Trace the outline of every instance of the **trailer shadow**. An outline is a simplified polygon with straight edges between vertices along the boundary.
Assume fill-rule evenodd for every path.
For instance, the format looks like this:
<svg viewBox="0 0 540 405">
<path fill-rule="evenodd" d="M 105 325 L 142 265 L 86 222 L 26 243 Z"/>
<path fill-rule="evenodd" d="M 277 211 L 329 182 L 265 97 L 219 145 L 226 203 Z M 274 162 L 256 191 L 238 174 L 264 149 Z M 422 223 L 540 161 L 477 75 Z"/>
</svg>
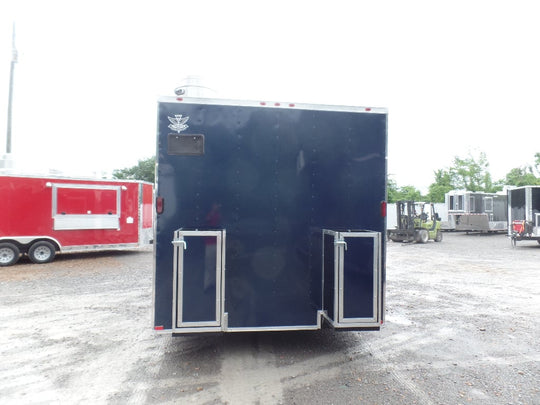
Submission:
<svg viewBox="0 0 540 405">
<path fill-rule="evenodd" d="M 216 364 L 231 358 L 244 358 L 253 359 L 262 358 L 274 362 L 274 367 L 284 367 L 308 361 L 313 361 L 322 356 L 332 360 L 332 364 L 344 360 L 339 358 L 353 351 L 358 352 L 361 333 L 349 332 L 345 333 L 327 329 L 311 331 L 255 332 L 229 333 L 214 335 L 181 336 L 173 337 L 166 346 L 166 354 L 163 358 L 159 374 L 164 377 L 170 376 L 173 371 L 183 375 L 195 371 L 204 374 L 214 374 L 220 371 L 220 364 Z M 366 353 L 370 350 L 366 348 Z"/>
</svg>

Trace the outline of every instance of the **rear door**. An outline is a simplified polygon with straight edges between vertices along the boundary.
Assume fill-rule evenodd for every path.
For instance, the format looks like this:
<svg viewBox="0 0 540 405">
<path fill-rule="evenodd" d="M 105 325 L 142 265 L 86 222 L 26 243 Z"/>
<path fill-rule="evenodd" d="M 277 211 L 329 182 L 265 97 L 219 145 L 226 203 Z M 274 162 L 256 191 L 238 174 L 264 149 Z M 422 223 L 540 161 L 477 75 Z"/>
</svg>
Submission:
<svg viewBox="0 0 540 405">
<path fill-rule="evenodd" d="M 173 316 L 176 328 L 193 327 L 219 327 L 222 323 L 223 293 L 224 250 L 225 230 L 200 231 L 196 230 L 177 230 L 173 242 L 174 248 L 174 284 L 175 288 L 174 295 Z"/>
<path fill-rule="evenodd" d="M 323 233 L 323 262 L 325 278 L 324 293 L 324 306 L 335 327 L 368 327 L 377 326 L 382 318 L 381 309 L 382 290 L 380 233 L 376 232 L 352 231 L 342 232 L 326 230 Z"/>
</svg>

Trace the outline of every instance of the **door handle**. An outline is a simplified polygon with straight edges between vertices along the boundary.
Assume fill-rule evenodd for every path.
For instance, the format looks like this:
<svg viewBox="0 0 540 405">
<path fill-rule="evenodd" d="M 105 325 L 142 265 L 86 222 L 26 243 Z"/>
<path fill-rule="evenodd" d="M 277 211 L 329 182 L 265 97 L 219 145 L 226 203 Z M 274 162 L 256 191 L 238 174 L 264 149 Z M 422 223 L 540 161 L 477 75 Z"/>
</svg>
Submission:
<svg viewBox="0 0 540 405">
<path fill-rule="evenodd" d="M 178 245 L 183 245 L 183 249 L 186 250 L 187 248 L 187 244 L 185 240 L 178 240 L 176 241 L 172 241 L 173 245 L 177 246 Z"/>
</svg>

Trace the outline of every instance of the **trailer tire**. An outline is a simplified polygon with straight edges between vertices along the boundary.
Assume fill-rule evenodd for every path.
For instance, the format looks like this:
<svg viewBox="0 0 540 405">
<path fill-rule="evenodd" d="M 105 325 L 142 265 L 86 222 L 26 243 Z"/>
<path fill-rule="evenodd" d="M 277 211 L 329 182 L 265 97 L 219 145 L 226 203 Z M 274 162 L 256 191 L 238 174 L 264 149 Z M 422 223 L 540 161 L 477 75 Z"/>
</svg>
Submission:
<svg viewBox="0 0 540 405">
<path fill-rule="evenodd" d="M 20 256 L 20 250 L 15 244 L 7 242 L 2 242 L 4 243 L 0 243 L 0 266 L 9 266 L 15 264 L 19 260 Z"/>
<path fill-rule="evenodd" d="M 39 241 L 32 244 L 28 252 L 28 255 L 31 261 L 37 264 L 47 263 L 52 261 L 55 258 L 56 250 L 53 244 L 47 241 Z"/>
<path fill-rule="evenodd" d="M 416 240 L 418 243 L 425 243 L 427 242 L 429 238 L 429 234 L 427 230 L 425 229 L 421 229 L 417 231 L 417 235 Z"/>
</svg>

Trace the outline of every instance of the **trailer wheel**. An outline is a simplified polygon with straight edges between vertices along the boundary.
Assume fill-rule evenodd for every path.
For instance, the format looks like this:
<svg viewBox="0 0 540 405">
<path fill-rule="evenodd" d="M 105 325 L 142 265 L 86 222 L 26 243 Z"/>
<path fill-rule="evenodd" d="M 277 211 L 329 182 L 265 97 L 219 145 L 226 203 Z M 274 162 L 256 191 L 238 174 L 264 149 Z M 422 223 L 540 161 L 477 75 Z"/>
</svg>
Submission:
<svg viewBox="0 0 540 405">
<path fill-rule="evenodd" d="M 429 238 L 429 234 L 427 230 L 425 229 L 421 229 L 417 231 L 417 235 L 416 240 L 418 243 L 425 243 L 427 242 Z"/>
<path fill-rule="evenodd" d="M 443 235 L 441 231 L 437 231 L 436 236 L 434 240 L 436 242 L 441 242 L 443 238 Z"/>
<path fill-rule="evenodd" d="M 19 260 L 20 256 L 20 251 L 18 247 L 14 244 L 7 242 L 3 242 L 5 243 L 0 243 L 0 266 L 9 266 L 15 264 Z"/>
<path fill-rule="evenodd" d="M 33 244 L 28 251 L 28 255 L 31 261 L 38 264 L 51 262 L 54 259 L 56 252 L 54 245 L 49 242 L 45 241 L 38 241 Z"/>
</svg>

